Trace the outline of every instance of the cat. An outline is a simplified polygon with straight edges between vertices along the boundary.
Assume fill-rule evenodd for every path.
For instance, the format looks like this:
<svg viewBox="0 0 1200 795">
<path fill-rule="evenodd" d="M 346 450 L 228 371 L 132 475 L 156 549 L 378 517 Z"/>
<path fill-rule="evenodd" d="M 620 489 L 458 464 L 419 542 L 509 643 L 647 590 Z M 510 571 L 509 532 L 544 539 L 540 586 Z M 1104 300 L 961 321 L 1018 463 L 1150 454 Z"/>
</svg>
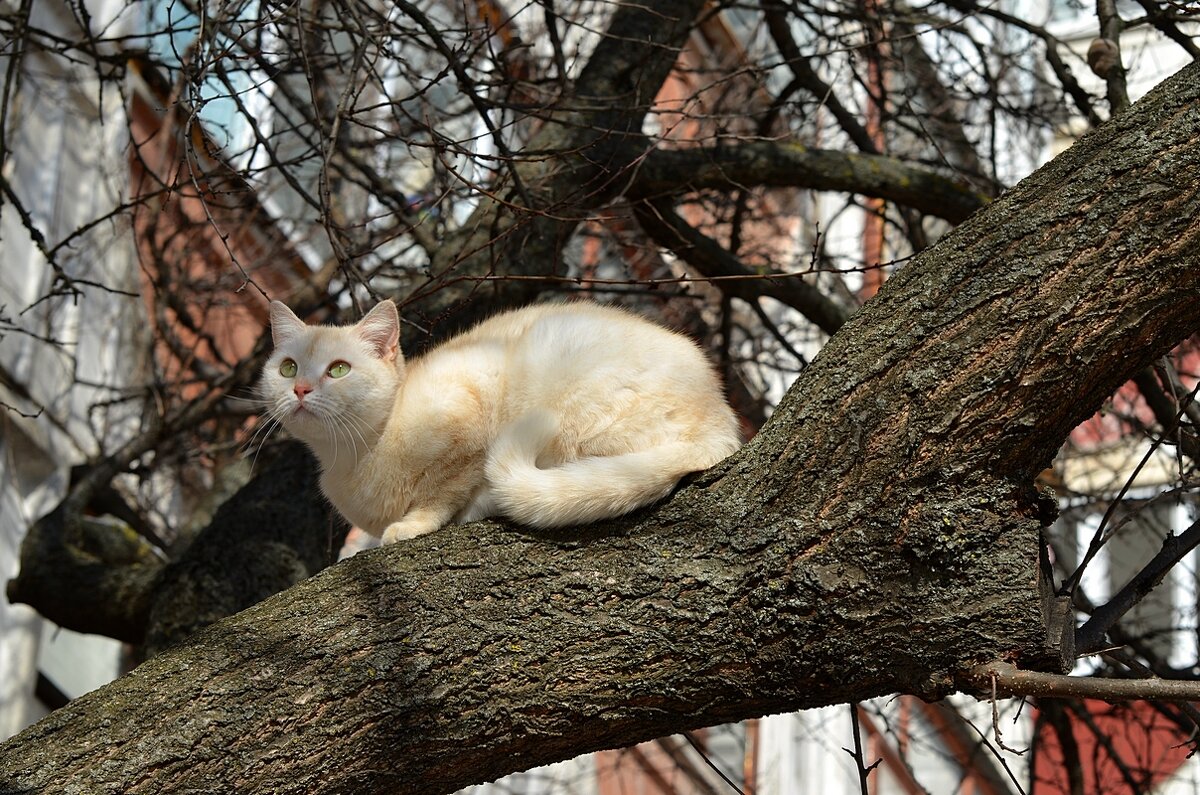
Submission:
<svg viewBox="0 0 1200 795">
<path fill-rule="evenodd" d="M 321 490 L 348 521 L 389 544 L 433 531 L 446 524 L 499 516 L 536 528 L 559 528 L 619 516 L 664 498 L 686 473 L 706 469 L 734 452 L 741 444 L 738 422 L 706 357 L 690 339 L 624 310 L 592 303 L 539 304 L 498 314 L 408 362 L 399 352 L 400 319 L 394 302 L 385 299 L 353 326 L 308 326 L 280 301 L 270 303 L 270 321 L 274 350 L 264 367 L 261 389 L 270 417 L 311 448 L 321 464 Z"/>
</svg>

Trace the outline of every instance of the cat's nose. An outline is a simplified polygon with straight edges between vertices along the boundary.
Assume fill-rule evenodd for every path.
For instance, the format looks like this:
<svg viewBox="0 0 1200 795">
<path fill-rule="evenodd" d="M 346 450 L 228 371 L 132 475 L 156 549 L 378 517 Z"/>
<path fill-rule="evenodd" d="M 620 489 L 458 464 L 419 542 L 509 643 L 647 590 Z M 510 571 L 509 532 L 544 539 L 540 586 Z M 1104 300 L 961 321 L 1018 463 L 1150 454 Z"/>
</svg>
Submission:
<svg viewBox="0 0 1200 795">
<path fill-rule="evenodd" d="M 313 391 L 313 386 L 302 382 L 296 382 L 293 390 L 299 400 L 303 401 L 304 397 Z"/>
</svg>

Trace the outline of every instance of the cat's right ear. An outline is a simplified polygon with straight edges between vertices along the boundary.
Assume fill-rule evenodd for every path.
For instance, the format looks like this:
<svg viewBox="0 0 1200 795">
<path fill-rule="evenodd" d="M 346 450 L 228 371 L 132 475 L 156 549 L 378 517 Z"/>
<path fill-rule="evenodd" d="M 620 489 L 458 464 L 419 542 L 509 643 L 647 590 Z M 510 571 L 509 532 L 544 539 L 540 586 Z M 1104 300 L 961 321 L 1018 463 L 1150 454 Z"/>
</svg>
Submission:
<svg viewBox="0 0 1200 795">
<path fill-rule="evenodd" d="M 398 311 L 394 302 L 388 298 L 371 309 L 355 327 L 362 339 L 368 343 L 380 359 L 389 362 L 395 362 L 399 355 L 400 324 Z"/>
<path fill-rule="evenodd" d="M 292 312 L 285 304 L 277 300 L 270 303 L 270 321 L 273 343 L 277 347 L 293 337 L 305 328 L 305 323 Z"/>
</svg>

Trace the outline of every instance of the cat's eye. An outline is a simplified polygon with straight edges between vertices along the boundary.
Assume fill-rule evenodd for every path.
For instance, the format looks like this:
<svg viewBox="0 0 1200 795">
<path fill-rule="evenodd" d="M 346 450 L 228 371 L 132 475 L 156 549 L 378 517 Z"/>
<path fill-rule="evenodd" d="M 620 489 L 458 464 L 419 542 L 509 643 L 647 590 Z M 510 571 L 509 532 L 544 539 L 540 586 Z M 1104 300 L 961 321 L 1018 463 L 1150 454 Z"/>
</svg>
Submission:
<svg viewBox="0 0 1200 795">
<path fill-rule="evenodd" d="M 279 371 L 280 375 L 286 378 L 291 378 L 296 376 L 298 369 L 296 362 L 290 358 L 285 360 L 280 364 Z"/>
<path fill-rule="evenodd" d="M 330 366 L 327 372 L 330 377 L 335 378 L 340 378 L 346 375 L 350 372 L 351 368 L 350 364 L 344 361 L 337 361 Z"/>
</svg>

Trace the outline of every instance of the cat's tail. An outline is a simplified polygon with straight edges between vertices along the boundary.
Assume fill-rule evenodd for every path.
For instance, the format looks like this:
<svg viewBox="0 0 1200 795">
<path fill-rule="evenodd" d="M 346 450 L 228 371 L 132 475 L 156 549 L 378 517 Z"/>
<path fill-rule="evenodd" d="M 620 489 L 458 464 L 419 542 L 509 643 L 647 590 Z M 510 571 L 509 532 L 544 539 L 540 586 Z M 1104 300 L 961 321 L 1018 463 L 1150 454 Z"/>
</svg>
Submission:
<svg viewBox="0 0 1200 795">
<path fill-rule="evenodd" d="M 559 430 L 556 418 L 548 411 L 533 411 L 503 430 L 489 452 L 485 470 L 490 492 L 501 514 L 522 524 L 540 528 L 551 528 L 582 524 L 622 515 L 666 497 L 684 474 L 707 468 L 735 450 L 737 442 L 714 438 L 710 445 L 674 441 L 644 450 L 608 456 L 584 457 L 544 469 L 537 466 L 537 459 Z"/>
</svg>

